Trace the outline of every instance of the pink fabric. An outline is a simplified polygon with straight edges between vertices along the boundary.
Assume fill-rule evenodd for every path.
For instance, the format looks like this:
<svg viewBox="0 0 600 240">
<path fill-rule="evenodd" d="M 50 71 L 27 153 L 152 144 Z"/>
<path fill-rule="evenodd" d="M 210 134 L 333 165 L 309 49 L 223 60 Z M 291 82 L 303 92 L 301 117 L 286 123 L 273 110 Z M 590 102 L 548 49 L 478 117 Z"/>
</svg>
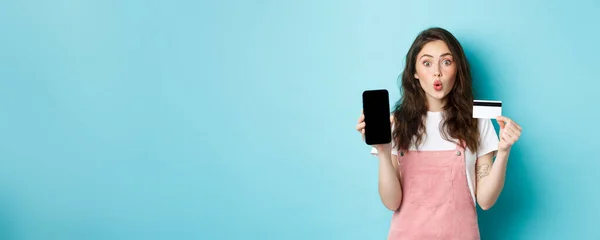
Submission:
<svg viewBox="0 0 600 240">
<path fill-rule="evenodd" d="M 401 175 L 403 197 L 400 209 L 393 213 L 388 239 L 392 240 L 405 239 L 409 240 L 414 239 L 458 239 L 463 240 L 480 239 L 476 210 L 471 196 L 466 177 L 465 158 L 464 148 L 458 145 L 455 150 L 439 151 L 412 151 L 398 155 L 399 170 Z"/>
</svg>

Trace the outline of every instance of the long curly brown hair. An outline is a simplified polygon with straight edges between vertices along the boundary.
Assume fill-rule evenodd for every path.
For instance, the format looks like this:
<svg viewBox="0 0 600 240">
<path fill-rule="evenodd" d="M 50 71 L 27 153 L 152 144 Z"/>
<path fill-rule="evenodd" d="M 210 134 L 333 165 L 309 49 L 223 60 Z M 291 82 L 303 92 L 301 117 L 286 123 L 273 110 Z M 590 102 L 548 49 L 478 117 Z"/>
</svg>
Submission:
<svg viewBox="0 0 600 240">
<path fill-rule="evenodd" d="M 452 89 L 445 98 L 446 102 L 443 108 L 443 119 L 440 127 L 443 131 L 441 133 L 444 139 L 457 143 L 474 151 L 479 148 L 479 140 L 478 121 L 472 117 L 472 112 L 474 95 L 472 88 L 472 78 L 469 64 L 462 47 L 458 40 L 449 32 L 442 28 L 434 27 L 422 31 L 415 39 L 406 56 L 405 67 L 401 75 L 401 98 L 396 104 L 394 111 L 394 123 L 393 140 L 397 149 L 403 151 L 408 151 L 412 143 L 418 148 L 422 142 L 425 131 L 425 121 L 428 109 L 427 105 L 426 94 L 422 88 L 419 81 L 415 78 L 417 54 L 421 51 L 424 45 L 431 41 L 440 40 L 446 43 L 457 65 L 457 71 L 455 83 Z"/>
</svg>

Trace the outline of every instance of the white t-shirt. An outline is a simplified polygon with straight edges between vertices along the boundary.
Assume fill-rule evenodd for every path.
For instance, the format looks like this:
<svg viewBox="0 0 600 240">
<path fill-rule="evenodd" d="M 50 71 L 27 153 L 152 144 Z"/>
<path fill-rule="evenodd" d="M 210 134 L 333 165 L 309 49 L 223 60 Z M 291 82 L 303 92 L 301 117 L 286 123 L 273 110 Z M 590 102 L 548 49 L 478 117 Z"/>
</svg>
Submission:
<svg viewBox="0 0 600 240">
<path fill-rule="evenodd" d="M 478 125 L 480 133 L 480 145 L 478 151 L 473 151 L 469 149 L 464 150 L 466 154 L 465 157 L 466 174 L 468 181 L 468 185 L 475 205 L 476 205 L 475 192 L 476 181 L 475 166 L 477 158 L 493 151 L 497 151 L 498 149 L 499 138 L 490 119 L 478 119 Z M 456 149 L 456 143 L 443 139 L 440 130 L 440 123 L 442 119 L 442 112 L 428 112 L 426 120 L 426 132 L 419 150 L 423 151 L 442 150 L 451 150 Z M 394 143 L 392 143 L 392 154 L 395 161 L 397 158 L 397 151 Z M 377 156 L 377 149 L 372 146 L 371 154 Z M 413 143 L 409 150 L 416 150 Z"/>
</svg>

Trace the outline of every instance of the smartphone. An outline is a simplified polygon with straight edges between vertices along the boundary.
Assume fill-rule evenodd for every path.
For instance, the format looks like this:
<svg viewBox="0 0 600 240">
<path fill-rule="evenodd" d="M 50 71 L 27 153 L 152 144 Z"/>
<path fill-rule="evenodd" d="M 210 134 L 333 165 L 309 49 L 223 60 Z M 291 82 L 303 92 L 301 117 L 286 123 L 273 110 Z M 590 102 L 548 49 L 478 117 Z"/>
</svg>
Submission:
<svg viewBox="0 0 600 240">
<path fill-rule="evenodd" d="M 364 120 L 365 124 L 365 140 L 368 145 L 384 144 L 391 143 L 392 139 L 391 132 L 390 113 L 389 94 L 387 90 L 383 89 L 377 89 L 373 90 L 367 90 L 363 92 L 362 96 Z"/>
</svg>

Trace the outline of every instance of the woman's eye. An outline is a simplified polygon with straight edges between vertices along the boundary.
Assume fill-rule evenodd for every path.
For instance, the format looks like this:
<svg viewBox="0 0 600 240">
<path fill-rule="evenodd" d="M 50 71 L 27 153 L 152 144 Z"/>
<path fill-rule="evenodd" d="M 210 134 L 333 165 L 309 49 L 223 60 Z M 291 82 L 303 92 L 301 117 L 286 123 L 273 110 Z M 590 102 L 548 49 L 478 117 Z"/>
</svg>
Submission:
<svg viewBox="0 0 600 240">
<path fill-rule="evenodd" d="M 423 64 L 428 67 L 432 64 L 428 61 L 425 61 Z"/>
<path fill-rule="evenodd" d="M 451 63 L 451 61 L 449 60 L 444 60 L 443 63 L 445 65 L 450 65 Z"/>
</svg>

